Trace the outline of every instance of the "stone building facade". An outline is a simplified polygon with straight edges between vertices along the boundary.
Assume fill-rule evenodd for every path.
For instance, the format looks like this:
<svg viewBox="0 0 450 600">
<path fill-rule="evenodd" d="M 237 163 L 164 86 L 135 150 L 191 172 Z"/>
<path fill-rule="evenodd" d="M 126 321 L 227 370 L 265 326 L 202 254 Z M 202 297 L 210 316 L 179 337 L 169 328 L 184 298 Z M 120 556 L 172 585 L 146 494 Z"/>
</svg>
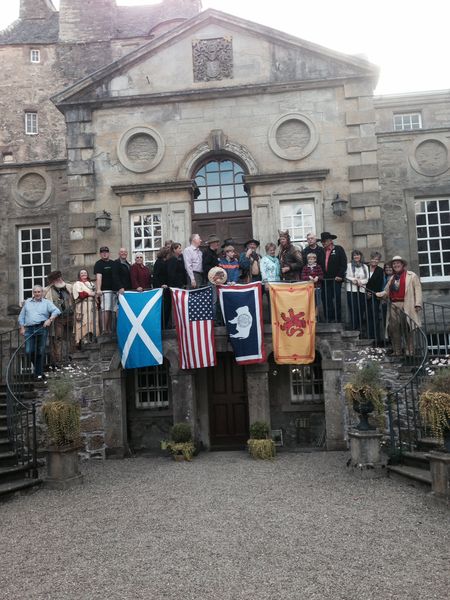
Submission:
<svg viewBox="0 0 450 600">
<path fill-rule="evenodd" d="M 0 167 L 1 221 L 0 225 L 1 325 L 4 330 L 13 324 L 17 307 L 35 283 L 40 283 L 50 269 L 61 268 L 69 281 L 81 267 L 92 268 L 101 245 L 144 252 L 147 261 L 152 261 L 165 238 L 186 245 L 193 230 L 243 242 L 253 236 L 264 243 L 276 240 L 278 229 L 289 229 L 295 242 L 302 243 L 308 231 L 332 231 L 348 252 L 356 247 L 366 254 L 379 249 L 385 258 L 400 253 L 418 270 L 428 270 L 423 283 L 434 300 L 448 304 L 450 274 L 448 218 L 450 105 L 448 92 L 390 97 L 373 97 L 378 68 L 363 59 L 345 55 L 215 10 L 202 11 L 199 0 L 166 0 L 150 7 L 117 7 L 114 0 L 61 0 L 59 13 L 49 0 L 21 0 L 20 20 L 0 34 L 0 62 L 9 84 L 1 99 Z M 225 387 L 236 385 L 236 405 L 226 410 L 238 410 L 241 396 L 247 424 L 258 418 L 272 421 L 273 428 L 283 430 L 287 447 L 325 443 L 329 450 L 345 446 L 345 415 L 339 384 L 348 342 L 339 327 L 322 326 L 317 343 L 321 363 L 306 373 L 272 364 L 236 370 L 231 365 L 225 331 L 215 328 L 220 364 L 215 376 L 178 370 L 174 333 L 164 334 L 165 365 L 156 374 L 123 372 L 113 356 L 104 396 L 110 404 L 105 430 L 122 433 L 105 446 L 118 454 L 130 444 L 136 448 L 155 447 L 173 420 L 190 419 L 204 445 L 220 447 L 220 425 L 213 423 L 214 400 L 224 395 L 215 385 L 223 374 Z M 111 215 L 111 229 L 100 232 L 95 219 L 105 211 Z M 152 406 L 144 386 L 158 388 L 159 405 Z M 343 215 L 334 211 L 336 195 L 349 202 Z M 431 220 L 439 219 L 439 251 Z M 271 348 L 271 334 L 267 329 L 264 341 Z"/>
</svg>

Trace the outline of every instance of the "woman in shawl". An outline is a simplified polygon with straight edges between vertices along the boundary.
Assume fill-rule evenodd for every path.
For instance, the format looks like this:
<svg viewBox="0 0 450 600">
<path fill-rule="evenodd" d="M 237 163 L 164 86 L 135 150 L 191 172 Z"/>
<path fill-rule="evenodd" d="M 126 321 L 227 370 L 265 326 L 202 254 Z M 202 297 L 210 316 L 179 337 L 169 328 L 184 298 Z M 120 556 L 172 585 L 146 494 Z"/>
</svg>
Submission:
<svg viewBox="0 0 450 600">
<path fill-rule="evenodd" d="M 301 278 L 301 274 L 303 266 L 302 252 L 292 244 L 288 230 L 284 231 L 279 231 L 279 244 L 280 244 L 278 256 L 281 264 L 281 276 L 282 280 L 291 281 L 299 281 Z"/>
<path fill-rule="evenodd" d="M 95 296 L 95 284 L 90 279 L 87 269 L 80 269 L 77 280 L 73 285 L 72 292 L 75 303 L 75 317 L 74 326 L 75 340 L 77 344 L 87 343 L 93 340 L 93 337 L 99 335 L 99 330 L 97 310 L 97 306 Z"/>
</svg>

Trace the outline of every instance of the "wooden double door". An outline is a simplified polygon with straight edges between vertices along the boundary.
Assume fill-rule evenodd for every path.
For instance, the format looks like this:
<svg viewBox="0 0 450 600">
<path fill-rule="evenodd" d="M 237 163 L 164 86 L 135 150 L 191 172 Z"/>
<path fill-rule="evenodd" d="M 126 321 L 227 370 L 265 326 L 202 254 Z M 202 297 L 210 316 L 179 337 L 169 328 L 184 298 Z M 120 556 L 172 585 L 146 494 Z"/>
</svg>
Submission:
<svg viewBox="0 0 450 600">
<path fill-rule="evenodd" d="M 209 407 L 210 439 L 211 449 L 241 449 L 245 446 L 249 433 L 248 402 L 245 372 L 245 368 L 235 363 L 234 353 L 217 353 L 217 366 L 208 370 L 208 391 Z"/>
<path fill-rule="evenodd" d="M 218 236 L 222 242 L 226 239 L 233 239 L 236 252 L 241 252 L 244 248 L 244 243 L 248 240 L 252 238 L 252 220 L 250 215 L 239 217 L 223 217 L 223 212 L 219 218 L 201 218 L 193 219 L 192 224 L 192 232 L 199 233 L 204 243 L 210 234 L 214 234 Z"/>
</svg>

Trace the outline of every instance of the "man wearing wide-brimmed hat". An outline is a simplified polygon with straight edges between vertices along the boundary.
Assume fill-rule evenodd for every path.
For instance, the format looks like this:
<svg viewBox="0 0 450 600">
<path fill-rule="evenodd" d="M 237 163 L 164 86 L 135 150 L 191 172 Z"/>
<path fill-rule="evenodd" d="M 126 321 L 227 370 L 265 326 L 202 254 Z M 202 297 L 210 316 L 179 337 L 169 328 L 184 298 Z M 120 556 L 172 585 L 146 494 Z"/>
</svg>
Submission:
<svg viewBox="0 0 450 600">
<path fill-rule="evenodd" d="M 73 310 L 74 302 L 72 294 L 72 285 L 64 281 L 60 270 L 56 270 L 49 273 L 47 276 L 48 285 L 44 291 L 43 297 L 51 302 L 59 309 L 61 314 L 55 320 L 49 332 L 50 359 L 52 367 L 59 367 L 64 362 L 68 360 L 73 351 L 74 346 L 73 333 Z"/>
<path fill-rule="evenodd" d="M 203 253 L 203 270 L 205 278 L 209 277 L 208 274 L 211 268 L 218 266 L 219 262 L 218 250 L 220 246 L 220 238 L 215 234 L 210 234 L 206 240 L 207 247 Z"/>
<path fill-rule="evenodd" d="M 324 278 L 322 286 L 322 302 L 324 309 L 325 320 L 329 322 L 341 322 L 341 289 L 347 268 L 347 259 L 345 251 L 343 247 L 334 243 L 337 236 L 329 232 L 325 231 L 321 233 L 320 239 L 325 252 L 324 267 Z"/>
<path fill-rule="evenodd" d="M 260 244 L 259 240 L 251 239 L 246 241 L 244 245 L 245 250 L 239 255 L 239 265 L 241 269 L 242 279 L 245 282 L 261 281 L 260 261 L 261 257 L 256 251 Z"/>
<path fill-rule="evenodd" d="M 395 255 L 391 262 L 393 274 L 388 281 L 384 290 L 375 294 L 380 298 L 384 298 L 388 297 L 390 301 L 390 310 L 388 311 L 387 328 L 392 345 L 392 351 L 393 355 L 398 356 L 402 355 L 402 332 L 407 334 L 406 346 L 405 350 L 408 355 L 414 354 L 414 341 L 411 331 L 421 325 L 422 295 L 422 290 L 419 277 L 412 271 L 407 270 L 407 263 L 401 256 Z M 405 319 L 405 314 L 410 317 Z"/>
</svg>

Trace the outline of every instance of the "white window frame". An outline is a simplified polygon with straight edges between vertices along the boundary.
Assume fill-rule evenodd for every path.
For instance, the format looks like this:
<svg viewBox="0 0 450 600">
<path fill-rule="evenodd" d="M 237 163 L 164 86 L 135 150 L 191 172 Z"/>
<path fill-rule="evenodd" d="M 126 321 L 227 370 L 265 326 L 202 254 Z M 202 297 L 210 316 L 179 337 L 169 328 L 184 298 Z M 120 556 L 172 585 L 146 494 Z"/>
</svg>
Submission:
<svg viewBox="0 0 450 600">
<path fill-rule="evenodd" d="M 306 244 L 306 238 L 307 234 L 316 231 L 316 204 L 314 196 L 309 198 L 305 198 L 293 200 L 281 200 L 279 206 L 279 210 L 280 230 L 284 231 L 289 230 L 291 242 L 298 246 L 303 248 Z"/>
<path fill-rule="evenodd" d="M 144 263 L 147 264 L 149 263 L 154 264 L 158 252 L 161 248 L 163 244 L 163 227 L 162 225 L 163 217 L 161 209 L 155 208 L 142 211 L 134 211 L 129 213 L 130 225 L 130 241 L 132 260 L 133 263 L 137 252 L 142 252 L 144 255 Z M 159 216 L 159 235 L 154 235 L 158 231 L 153 230 L 152 235 L 146 235 L 144 230 L 140 236 L 138 230 L 149 227 L 158 229 L 158 222 L 154 219 Z M 144 223 L 143 219 L 151 217 L 151 223 Z M 140 224 L 135 221 L 136 218 L 141 218 Z M 141 245 L 137 244 L 137 240 L 141 240 Z M 150 245 L 145 245 L 148 240 Z"/>
<path fill-rule="evenodd" d="M 161 365 L 135 369 L 135 407 L 139 410 L 156 410 L 160 411 L 169 409 L 170 403 L 169 372 L 168 363 L 166 361 Z M 149 385 L 143 386 L 139 386 L 139 376 L 144 377 L 148 380 L 149 371 L 151 371 L 155 379 L 156 384 L 150 387 Z M 153 395 L 155 399 L 153 400 L 142 401 L 144 394 L 149 396 Z"/>
<path fill-rule="evenodd" d="M 420 112 L 414 112 L 410 113 L 393 114 L 393 125 L 394 131 L 407 131 L 418 130 L 422 129 L 422 117 Z"/>
<path fill-rule="evenodd" d="M 38 113 L 35 111 L 25 111 L 25 135 L 37 135 L 39 131 L 38 128 Z"/>
<path fill-rule="evenodd" d="M 40 50 L 38 49 L 33 49 L 30 49 L 30 62 L 35 64 L 40 63 Z"/>
<path fill-rule="evenodd" d="M 448 258 L 450 251 L 450 235 L 443 235 L 443 227 L 450 227 L 450 216 L 450 197 L 444 197 L 440 198 L 428 198 L 415 201 L 415 222 L 419 268 L 420 279 L 424 282 L 437 282 L 450 281 L 450 275 L 444 275 L 444 268 L 450 269 L 450 261 Z M 424 275 L 422 267 L 428 267 L 432 273 L 433 267 L 441 267 L 441 275 Z M 439 263 L 432 259 L 432 253 L 435 257 L 438 253 L 440 257 Z M 446 208 L 440 209 L 440 203 L 445 203 Z M 434 235 L 430 237 L 430 228 L 433 228 Z M 437 210 L 430 210 L 435 202 Z M 423 235 L 423 229 L 426 229 L 427 235 Z M 426 249 L 421 248 L 425 243 Z"/>
<path fill-rule="evenodd" d="M 51 270 L 51 228 L 49 224 L 43 224 L 45 225 L 20 227 L 18 229 L 19 288 L 19 294 L 21 302 L 32 295 L 31 292 L 34 285 L 40 285 L 45 288 L 47 275 Z M 25 286 L 25 279 L 31 279 L 31 286 Z M 33 239 L 33 231 L 40 231 L 40 234 Z M 30 231 L 29 240 L 23 234 Z M 30 245 L 28 249 L 24 250 L 28 241 Z M 45 230 L 48 230 L 48 235 L 45 235 Z M 33 248 L 33 245 L 38 247 Z"/>
</svg>

